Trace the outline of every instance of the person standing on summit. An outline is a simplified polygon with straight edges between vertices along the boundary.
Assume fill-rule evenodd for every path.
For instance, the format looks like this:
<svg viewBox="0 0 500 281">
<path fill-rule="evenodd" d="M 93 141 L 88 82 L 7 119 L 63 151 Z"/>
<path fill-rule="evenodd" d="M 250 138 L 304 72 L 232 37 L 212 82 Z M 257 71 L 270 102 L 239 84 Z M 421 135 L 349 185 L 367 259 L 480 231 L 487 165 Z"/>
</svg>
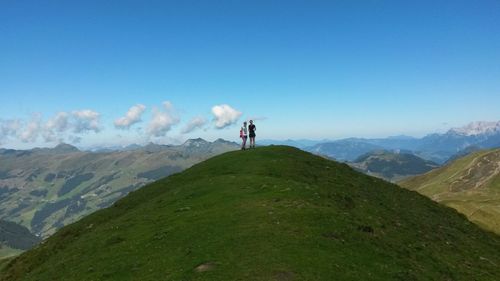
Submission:
<svg viewBox="0 0 500 281">
<path fill-rule="evenodd" d="M 250 148 L 255 148 L 255 141 L 256 133 L 255 135 L 256 127 L 253 123 L 253 120 L 250 120 L 249 130 L 250 144 Z"/>
<path fill-rule="evenodd" d="M 243 124 L 243 127 L 241 127 L 240 132 L 240 137 L 242 140 L 242 145 L 241 150 L 246 150 L 246 144 L 248 136 L 247 133 L 248 133 L 247 128 L 247 124 L 246 120 Z"/>
</svg>

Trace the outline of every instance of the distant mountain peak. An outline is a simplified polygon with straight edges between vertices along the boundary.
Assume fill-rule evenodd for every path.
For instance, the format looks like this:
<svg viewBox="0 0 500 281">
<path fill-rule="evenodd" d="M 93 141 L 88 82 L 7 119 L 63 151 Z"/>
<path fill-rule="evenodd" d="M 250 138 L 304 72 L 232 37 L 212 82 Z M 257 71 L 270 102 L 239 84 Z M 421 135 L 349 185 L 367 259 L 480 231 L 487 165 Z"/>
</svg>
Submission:
<svg viewBox="0 0 500 281">
<path fill-rule="evenodd" d="M 123 150 L 136 150 L 141 148 L 143 147 L 138 144 L 133 143 L 135 144 L 130 144 L 124 147 L 123 146 Z"/>
<path fill-rule="evenodd" d="M 411 136 L 403 135 L 397 135 L 395 136 L 390 136 L 386 139 L 395 140 L 412 140 L 417 139 Z"/>
<path fill-rule="evenodd" d="M 233 144 L 235 143 L 221 138 L 218 138 L 218 139 L 213 142 L 213 143 L 228 144 Z"/>
<path fill-rule="evenodd" d="M 142 149 L 145 151 L 150 152 L 156 152 L 161 151 L 170 147 L 171 146 L 158 144 L 151 142 L 147 143 Z"/>
<path fill-rule="evenodd" d="M 64 153 L 75 152 L 79 152 L 80 150 L 74 146 L 66 143 L 61 143 L 59 144 L 53 148 L 54 151 Z"/>
<path fill-rule="evenodd" d="M 479 121 L 475 122 L 472 122 L 465 126 L 451 129 L 448 133 L 454 133 L 459 135 L 470 136 L 474 136 L 478 135 L 489 134 L 500 133 L 500 121 L 494 122 Z"/>
<path fill-rule="evenodd" d="M 182 145 L 185 146 L 200 146 L 208 144 L 209 142 L 201 138 L 198 138 L 194 139 L 189 139 Z"/>
</svg>

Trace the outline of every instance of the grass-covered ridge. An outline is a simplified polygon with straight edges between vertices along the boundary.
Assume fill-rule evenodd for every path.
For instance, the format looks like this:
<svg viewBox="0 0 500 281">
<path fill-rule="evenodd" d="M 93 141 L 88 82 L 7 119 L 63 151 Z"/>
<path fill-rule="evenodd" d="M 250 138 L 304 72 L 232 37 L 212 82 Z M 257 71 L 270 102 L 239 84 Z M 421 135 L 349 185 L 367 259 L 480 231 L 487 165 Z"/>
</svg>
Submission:
<svg viewBox="0 0 500 281">
<path fill-rule="evenodd" d="M 455 160 L 443 167 L 432 171 L 426 174 L 410 178 L 399 183 L 404 187 L 420 192 L 436 201 L 456 209 L 465 215 L 472 221 L 480 225 L 485 228 L 500 234 L 500 149 L 493 149 L 476 152 Z"/>
<path fill-rule="evenodd" d="M 62 229 L 40 246 L 19 256 L 3 270 L 0 280 L 213 280 L 493 280 L 500 275 L 500 237 L 483 231 L 452 209 L 440 205 L 414 192 L 402 189 L 385 181 L 358 173 L 346 165 L 330 161 L 290 147 L 276 146 L 226 153 L 199 164 L 183 172 L 158 181 L 130 194 L 108 209 L 102 210 Z"/>
</svg>

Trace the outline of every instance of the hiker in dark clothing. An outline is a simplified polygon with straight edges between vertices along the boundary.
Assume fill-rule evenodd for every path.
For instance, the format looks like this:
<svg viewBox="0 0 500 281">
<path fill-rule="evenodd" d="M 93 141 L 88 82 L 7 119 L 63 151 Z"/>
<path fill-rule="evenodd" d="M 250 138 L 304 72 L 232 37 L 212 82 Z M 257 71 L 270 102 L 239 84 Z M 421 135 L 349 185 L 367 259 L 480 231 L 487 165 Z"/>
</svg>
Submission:
<svg viewBox="0 0 500 281">
<path fill-rule="evenodd" d="M 256 127 L 253 123 L 253 120 L 249 120 L 250 124 L 248 128 L 249 130 L 250 144 L 250 148 L 255 148 L 255 136 L 256 138 L 255 130 L 256 132 Z"/>
</svg>

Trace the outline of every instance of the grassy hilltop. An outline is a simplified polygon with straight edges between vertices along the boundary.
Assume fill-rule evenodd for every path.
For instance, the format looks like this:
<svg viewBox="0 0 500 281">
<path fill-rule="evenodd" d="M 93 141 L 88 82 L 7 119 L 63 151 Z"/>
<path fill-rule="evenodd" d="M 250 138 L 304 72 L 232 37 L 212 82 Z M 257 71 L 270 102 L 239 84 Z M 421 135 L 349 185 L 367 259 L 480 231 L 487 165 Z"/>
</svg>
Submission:
<svg viewBox="0 0 500 281">
<path fill-rule="evenodd" d="M 485 228 L 500 234 L 500 149 L 494 149 L 495 150 L 480 151 L 458 159 L 441 168 L 432 171 L 423 175 L 414 177 L 401 182 L 402 186 L 419 192 L 431 198 L 436 201 L 456 209 L 465 215 L 472 221 L 480 225 Z"/>
<path fill-rule="evenodd" d="M 227 153 L 198 164 L 183 172 L 158 181 L 129 194 L 109 208 L 97 212 L 60 230 L 38 247 L 17 257 L 2 270 L 0 281 L 29 280 L 46 281 L 59 280 L 230 280 L 493 280 L 500 275 L 500 237 L 480 229 L 454 210 L 440 205 L 425 197 L 379 179 L 358 173 L 346 165 L 330 161 L 290 147 L 276 146 Z"/>
</svg>

